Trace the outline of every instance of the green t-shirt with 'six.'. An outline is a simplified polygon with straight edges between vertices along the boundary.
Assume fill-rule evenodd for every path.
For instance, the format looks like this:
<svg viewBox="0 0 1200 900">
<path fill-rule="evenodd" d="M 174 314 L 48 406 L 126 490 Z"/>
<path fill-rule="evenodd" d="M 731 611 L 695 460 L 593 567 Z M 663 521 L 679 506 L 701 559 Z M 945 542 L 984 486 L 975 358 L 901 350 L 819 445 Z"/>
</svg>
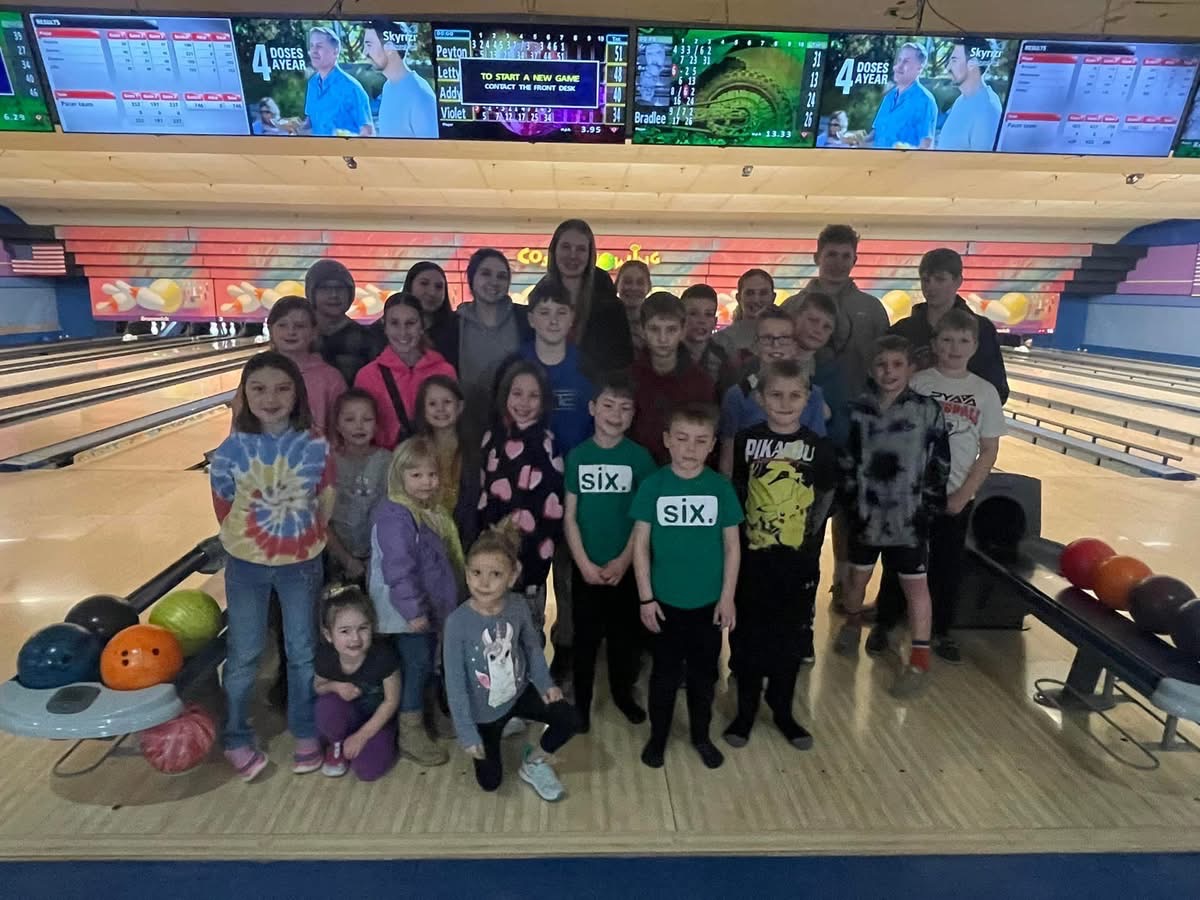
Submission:
<svg viewBox="0 0 1200 900">
<path fill-rule="evenodd" d="M 593 564 L 603 566 L 620 555 L 626 547 L 632 527 L 630 508 L 635 493 L 646 477 L 655 471 L 656 467 L 648 451 L 640 445 L 624 437 L 614 448 L 603 449 L 590 438 L 570 451 L 566 459 L 565 490 L 577 496 L 576 517 L 585 551 Z"/>
<path fill-rule="evenodd" d="M 684 609 L 694 609 L 719 602 L 721 593 L 724 563 L 723 528 L 739 525 L 743 518 L 742 507 L 730 481 L 707 467 L 692 479 L 681 479 L 667 465 L 645 479 L 635 496 L 630 514 L 634 520 L 650 523 L 651 581 L 656 601 Z"/>
</svg>

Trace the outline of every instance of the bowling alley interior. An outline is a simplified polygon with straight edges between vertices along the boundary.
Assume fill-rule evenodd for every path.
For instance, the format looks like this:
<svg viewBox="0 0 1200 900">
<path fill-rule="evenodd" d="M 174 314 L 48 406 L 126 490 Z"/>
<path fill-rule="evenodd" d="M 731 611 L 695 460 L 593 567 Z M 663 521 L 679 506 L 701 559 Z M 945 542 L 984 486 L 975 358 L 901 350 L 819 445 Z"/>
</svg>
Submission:
<svg viewBox="0 0 1200 900">
<path fill-rule="evenodd" d="M 1186 897 L 1200 850 L 1200 116 L 1200 3 L 1132 0 L 758 0 L 339 2 L 0 0 L 0 897 L 86 897 L 130 891 L 304 897 L 395 888 L 419 897 L 730 896 Z M 693 476 L 695 526 L 682 533 L 663 513 Z M 590 493 L 587 469 L 607 471 L 612 493 Z M 537 394 L 527 420 L 517 385 Z"/>
</svg>

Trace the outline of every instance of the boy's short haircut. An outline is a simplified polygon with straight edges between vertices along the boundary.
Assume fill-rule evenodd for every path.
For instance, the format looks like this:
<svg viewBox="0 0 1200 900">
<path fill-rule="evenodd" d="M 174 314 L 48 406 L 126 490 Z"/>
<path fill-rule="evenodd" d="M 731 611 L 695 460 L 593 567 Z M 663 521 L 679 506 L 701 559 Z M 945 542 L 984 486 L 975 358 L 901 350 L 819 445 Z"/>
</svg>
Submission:
<svg viewBox="0 0 1200 900">
<path fill-rule="evenodd" d="M 710 301 L 719 306 L 719 299 L 717 291 L 712 287 L 705 283 L 692 284 L 684 290 L 680 298 L 682 303 L 686 304 L 688 300 L 696 299 Z"/>
<path fill-rule="evenodd" d="M 843 245 L 850 245 L 857 251 L 860 238 L 859 234 L 849 225 L 837 224 L 826 225 L 817 238 L 817 251 L 818 255 L 828 244 Z"/>
<path fill-rule="evenodd" d="M 773 320 L 784 321 L 794 328 L 795 324 L 793 316 L 781 307 L 772 305 L 765 308 L 757 318 L 756 323 L 760 323 Z"/>
<path fill-rule="evenodd" d="M 529 292 L 527 299 L 527 305 L 531 311 L 544 302 L 552 302 L 573 308 L 573 303 L 569 294 L 562 286 L 559 281 L 548 276 L 544 276 Z"/>
<path fill-rule="evenodd" d="M 942 273 L 947 274 L 954 278 L 961 278 L 963 274 L 963 263 L 960 254 L 949 248 L 937 248 L 924 254 L 919 265 L 919 274 L 922 276 Z"/>
<path fill-rule="evenodd" d="M 660 317 L 677 320 L 682 326 L 686 319 L 686 310 L 678 297 L 666 291 L 656 291 L 648 296 L 642 305 L 639 312 L 641 325 L 646 326 L 652 318 Z"/>
<path fill-rule="evenodd" d="M 938 336 L 947 331 L 957 331 L 969 333 L 974 341 L 978 341 L 979 331 L 979 323 L 975 316 L 967 310 L 952 308 L 941 317 L 933 328 L 933 336 Z"/>
<path fill-rule="evenodd" d="M 666 430 L 670 430 L 677 422 L 710 427 L 715 434 L 719 417 L 719 412 L 715 404 L 700 402 L 688 402 L 675 407 L 671 412 L 666 424 Z"/>
<path fill-rule="evenodd" d="M 775 283 L 773 278 L 770 273 L 761 268 L 752 268 L 745 271 L 739 278 L 737 284 L 737 289 L 739 293 L 742 289 L 744 282 L 750 278 L 757 277 L 765 278 L 770 285 L 772 290 L 775 290 Z"/>
<path fill-rule="evenodd" d="M 900 353 L 911 363 L 913 359 L 912 346 L 908 339 L 898 334 L 886 334 L 876 340 L 871 357 L 872 362 L 885 353 Z"/>
<path fill-rule="evenodd" d="M 809 387 L 809 380 L 805 371 L 800 365 L 798 361 L 792 360 L 779 360 L 763 366 L 759 374 L 757 389 L 761 392 L 765 392 L 770 382 L 777 379 L 802 379 L 807 387 Z"/>
<path fill-rule="evenodd" d="M 596 383 L 592 398 L 593 401 L 598 401 L 602 395 L 606 393 L 624 399 L 635 400 L 636 396 L 635 384 L 628 374 L 619 371 L 604 374 Z"/>
<path fill-rule="evenodd" d="M 802 313 L 809 309 L 816 309 L 827 316 L 836 323 L 838 314 L 837 305 L 833 298 L 827 294 L 815 290 L 804 295 L 799 307 L 798 313 Z"/>
</svg>

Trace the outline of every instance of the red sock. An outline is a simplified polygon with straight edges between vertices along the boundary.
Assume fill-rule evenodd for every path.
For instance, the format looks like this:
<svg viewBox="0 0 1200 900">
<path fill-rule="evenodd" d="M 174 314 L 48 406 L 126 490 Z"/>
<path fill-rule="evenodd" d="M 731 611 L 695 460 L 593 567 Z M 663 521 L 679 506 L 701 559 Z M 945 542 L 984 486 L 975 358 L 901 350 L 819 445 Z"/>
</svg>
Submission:
<svg viewBox="0 0 1200 900">
<path fill-rule="evenodd" d="M 909 664 L 923 671 L 928 671 L 931 663 L 930 650 L 930 646 L 928 641 L 919 641 L 913 640 Z"/>
</svg>

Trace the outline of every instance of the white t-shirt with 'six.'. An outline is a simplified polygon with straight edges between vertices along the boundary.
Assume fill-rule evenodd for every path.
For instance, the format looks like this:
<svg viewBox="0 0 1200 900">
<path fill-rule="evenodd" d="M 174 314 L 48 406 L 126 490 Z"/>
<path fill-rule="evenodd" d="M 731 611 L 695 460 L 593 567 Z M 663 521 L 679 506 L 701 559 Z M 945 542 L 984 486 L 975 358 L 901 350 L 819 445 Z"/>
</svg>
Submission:
<svg viewBox="0 0 1200 900">
<path fill-rule="evenodd" d="M 960 377 L 949 377 L 932 368 L 920 372 L 912 377 L 911 386 L 916 392 L 933 398 L 941 402 L 949 435 L 951 466 L 947 488 L 950 494 L 963 485 L 972 466 L 978 457 L 981 438 L 998 438 L 1006 432 L 1006 425 L 1001 402 L 994 386 L 978 375 L 970 373 Z"/>
</svg>

